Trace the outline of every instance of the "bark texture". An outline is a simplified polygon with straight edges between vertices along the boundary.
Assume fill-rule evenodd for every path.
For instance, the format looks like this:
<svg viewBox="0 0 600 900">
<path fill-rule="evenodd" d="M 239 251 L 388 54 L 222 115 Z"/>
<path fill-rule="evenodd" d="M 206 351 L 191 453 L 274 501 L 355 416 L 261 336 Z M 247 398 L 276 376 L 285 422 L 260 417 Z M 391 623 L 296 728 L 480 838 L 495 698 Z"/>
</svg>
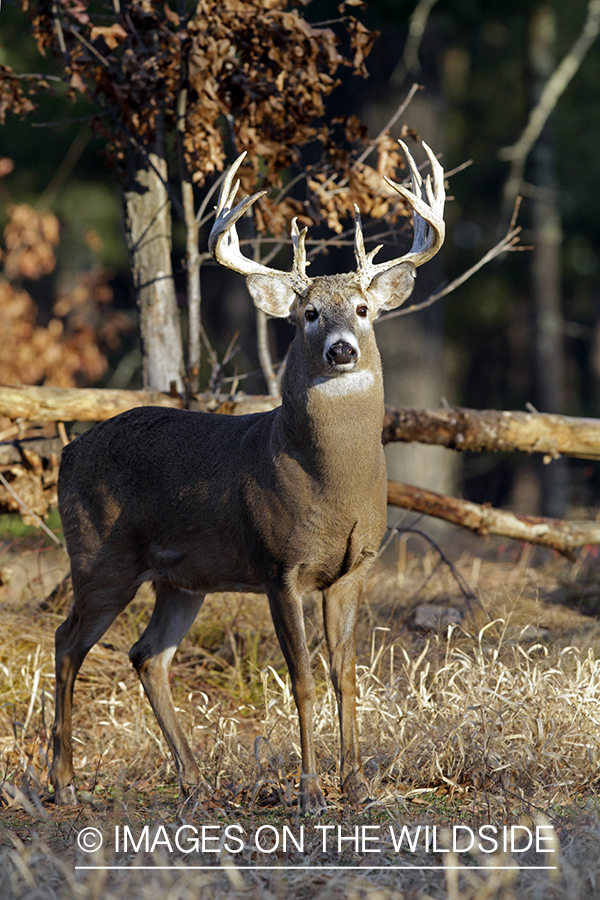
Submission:
<svg viewBox="0 0 600 900">
<path fill-rule="evenodd" d="M 125 197 L 127 239 L 131 257 L 131 266 L 134 290 L 139 311 L 142 343 L 144 386 L 156 390 L 169 391 L 173 383 L 178 391 L 182 391 L 184 366 L 179 312 L 176 299 L 171 260 L 171 206 L 166 188 L 168 176 L 166 160 L 159 147 L 157 152 L 143 156 L 132 150 L 130 160 L 130 172 Z"/>
<path fill-rule="evenodd" d="M 600 420 L 516 411 L 472 410 L 458 407 L 436 410 L 401 408 L 395 409 L 387 407 L 384 421 L 382 442 L 399 441 L 441 445 L 455 450 L 542 453 L 548 462 L 562 454 L 592 459 L 600 459 Z"/>
<path fill-rule="evenodd" d="M 436 445 L 456 450 L 540 453 L 551 459 L 561 454 L 592 459 L 600 459 L 600 420 L 515 411 L 473 410 L 457 407 L 435 410 L 386 407 L 382 436 L 383 444 L 398 441 Z M 142 390 L 88 389 L 23 386 L 0 386 L 0 416 L 13 420 L 21 419 L 41 422 L 56 421 L 102 421 L 126 410 L 141 406 L 157 406 L 184 407 L 182 399 L 163 392 Z M 238 415 L 275 408 L 280 402 L 280 398 L 258 395 L 237 394 L 233 397 L 210 393 L 202 393 L 194 396 L 190 405 L 193 409 Z"/>
<path fill-rule="evenodd" d="M 139 390 L 57 388 L 49 387 L 13 387 L 0 385 L 0 415 L 13 420 L 21 419 L 39 422 L 103 421 L 130 409 L 143 406 L 155 406 L 183 408 L 184 404 L 180 397 L 157 391 Z M 280 404 L 280 398 L 246 395 L 232 397 L 207 393 L 195 395 L 190 408 L 206 411 L 220 412 L 237 415 L 271 409 Z"/>
<path fill-rule="evenodd" d="M 396 506 L 436 517 L 471 530 L 482 536 L 493 534 L 550 547 L 568 556 L 577 548 L 600 543 L 600 523 L 567 521 L 543 517 L 522 515 L 447 496 L 394 481 L 388 481 L 388 503 Z"/>
</svg>

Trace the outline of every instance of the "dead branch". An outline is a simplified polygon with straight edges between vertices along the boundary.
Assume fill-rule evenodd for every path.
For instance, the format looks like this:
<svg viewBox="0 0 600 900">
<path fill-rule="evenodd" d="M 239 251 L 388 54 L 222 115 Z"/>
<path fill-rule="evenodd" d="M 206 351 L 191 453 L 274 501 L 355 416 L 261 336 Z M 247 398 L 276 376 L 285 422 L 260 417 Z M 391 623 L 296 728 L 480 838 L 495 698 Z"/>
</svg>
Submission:
<svg viewBox="0 0 600 900">
<path fill-rule="evenodd" d="M 402 307 L 381 317 L 375 324 L 386 321 L 392 318 L 410 314 L 431 306 L 440 299 L 453 291 L 465 282 L 481 268 L 505 252 L 526 250 L 531 248 L 523 246 L 517 246 L 520 240 L 521 226 L 514 227 L 520 204 L 520 197 L 516 197 L 513 214 L 507 234 L 475 264 L 451 282 L 435 292 L 424 301 L 420 303 Z"/>
<path fill-rule="evenodd" d="M 181 399 L 156 391 L 135 391 L 111 389 L 77 389 L 28 386 L 24 387 L 0 386 L 0 416 L 5 416 L 13 420 L 21 418 L 31 421 L 102 421 L 129 409 L 145 405 L 175 407 L 182 407 Z"/>
<path fill-rule="evenodd" d="M 396 535 L 413 534 L 422 537 L 434 550 L 440 556 L 440 561 L 446 565 L 460 590 L 467 604 L 471 616 L 473 616 L 473 611 L 471 605 L 471 601 L 475 601 L 478 605 L 481 605 L 477 597 L 469 587 L 464 578 L 454 564 L 435 540 L 423 530 L 415 527 L 410 526 L 404 527 L 397 526 L 391 529 L 391 536 Z M 434 573 L 435 569 L 433 569 L 419 589 L 419 594 Z M 387 547 L 389 539 L 381 547 L 378 555 L 381 555 L 383 547 Z M 388 482 L 388 485 L 397 485 L 400 483 L 394 482 Z"/>
<path fill-rule="evenodd" d="M 600 544 L 600 522 L 575 522 L 518 514 L 451 497 L 397 482 L 388 481 L 388 504 L 433 516 L 471 530 L 480 535 L 496 534 L 509 538 L 550 547 L 571 558 L 574 549 L 587 545 Z"/>
<path fill-rule="evenodd" d="M 550 459 L 562 454 L 581 458 L 600 459 L 600 420 L 515 411 L 473 410 L 457 407 L 434 410 L 387 407 L 383 425 L 382 440 L 384 444 L 395 441 L 424 443 L 447 447 L 455 450 L 541 453 Z M 102 421 L 129 409 L 145 405 L 182 408 L 184 404 L 181 398 L 157 391 L 104 389 L 86 389 L 27 386 L 17 387 L 0 385 L 0 415 L 10 419 L 43 422 Z M 280 404 L 279 398 L 259 395 L 200 393 L 192 398 L 190 405 L 192 409 L 237 415 L 273 409 Z"/>
<path fill-rule="evenodd" d="M 17 387 L 0 385 L 0 415 L 13 420 L 21 419 L 40 422 L 103 421 L 127 410 L 142 406 L 154 406 L 183 408 L 184 404 L 182 398 L 157 391 L 143 390 L 138 391 L 88 388 L 84 389 L 28 386 Z M 263 396 L 239 395 L 233 396 L 204 393 L 196 395 L 190 404 L 192 408 L 203 411 L 221 412 L 237 415 L 272 409 L 279 405 L 280 399 Z"/>
<path fill-rule="evenodd" d="M 600 459 L 600 420 L 539 413 L 527 413 L 518 411 L 472 410 L 456 407 L 446 409 L 430 410 L 404 408 L 386 409 L 382 439 L 384 444 L 393 441 L 416 442 L 444 446 L 455 450 L 542 453 L 548 462 L 562 454 L 591 459 Z"/>
<path fill-rule="evenodd" d="M 28 521 L 40 528 L 59 546 L 65 549 L 62 542 L 48 527 L 25 500 L 20 495 L 0 471 L 0 484 L 16 505 L 15 511 L 19 511 L 24 521 Z"/>
<path fill-rule="evenodd" d="M 58 458 L 62 452 L 63 443 L 60 438 L 24 438 L 12 441 L 0 442 L 0 467 L 7 467 L 13 465 L 21 465 L 26 464 L 28 454 L 33 453 L 46 463 L 52 460 L 53 455 Z"/>
<path fill-rule="evenodd" d="M 589 0 L 586 20 L 582 30 L 569 52 L 556 68 L 546 83 L 537 105 L 530 113 L 526 127 L 516 143 L 499 151 L 500 159 L 511 161 L 510 171 L 504 190 L 506 208 L 510 206 L 520 191 L 527 157 L 538 138 L 556 104 L 581 65 L 588 51 L 600 32 L 600 0 Z"/>
</svg>

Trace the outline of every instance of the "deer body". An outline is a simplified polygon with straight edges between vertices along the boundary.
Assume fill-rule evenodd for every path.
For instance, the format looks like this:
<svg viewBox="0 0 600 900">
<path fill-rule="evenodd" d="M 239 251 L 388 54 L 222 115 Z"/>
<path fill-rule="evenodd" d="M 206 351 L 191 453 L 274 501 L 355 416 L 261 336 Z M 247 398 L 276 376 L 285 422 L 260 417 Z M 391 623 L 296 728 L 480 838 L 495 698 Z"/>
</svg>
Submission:
<svg viewBox="0 0 600 900">
<path fill-rule="evenodd" d="M 380 310 L 400 304 L 413 290 L 414 260 L 404 258 L 362 283 L 354 274 L 288 281 L 263 269 L 243 272 L 256 305 L 274 315 L 288 315 L 297 326 L 282 385 L 282 406 L 271 412 L 235 417 L 158 408 L 134 409 L 94 427 L 64 449 L 59 478 L 59 507 L 72 566 L 74 608 L 56 634 L 57 696 L 51 776 L 59 802 L 73 798 L 71 715 L 74 680 L 87 653 L 134 596 L 142 581 L 152 580 L 157 598 L 148 627 L 129 653 L 173 755 L 183 791 L 189 793 L 201 783 L 199 770 L 175 713 L 168 684 L 168 669 L 174 652 L 192 624 L 207 592 L 237 590 L 267 593 L 278 639 L 288 666 L 299 715 L 302 753 L 301 804 L 307 812 L 325 806 L 317 774 L 312 728 L 315 689 L 302 617 L 303 598 L 314 591 L 322 591 L 325 630 L 340 721 L 342 787 L 355 803 L 369 796 L 360 759 L 355 708 L 355 627 L 362 585 L 375 557 L 385 529 L 386 476 L 381 437 L 384 410 L 381 366 L 372 324 Z M 223 218 L 239 213 L 246 200 Z M 228 221 L 224 233 L 235 231 Z"/>
<path fill-rule="evenodd" d="M 85 560 L 86 567 L 97 552 L 106 558 L 109 567 L 117 550 L 131 559 L 136 581 L 164 578 L 180 589 L 195 591 L 265 590 L 274 572 L 308 566 L 312 574 L 304 576 L 308 590 L 325 590 L 339 577 L 344 564 L 350 565 L 347 543 L 363 540 L 372 556 L 377 550 L 385 527 L 385 468 L 380 437 L 383 419 L 381 372 L 366 391 L 358 388 L 340 396 L 331 395 L 319 385 L 289 396 L 284 382 L 282 407 L 269 412 L 236 417 L 152 407 L 135 409 L 108 420 L 85 433 L 64 449 L 60 478 L 60 509 L 72 561 Z"/>
</svg>

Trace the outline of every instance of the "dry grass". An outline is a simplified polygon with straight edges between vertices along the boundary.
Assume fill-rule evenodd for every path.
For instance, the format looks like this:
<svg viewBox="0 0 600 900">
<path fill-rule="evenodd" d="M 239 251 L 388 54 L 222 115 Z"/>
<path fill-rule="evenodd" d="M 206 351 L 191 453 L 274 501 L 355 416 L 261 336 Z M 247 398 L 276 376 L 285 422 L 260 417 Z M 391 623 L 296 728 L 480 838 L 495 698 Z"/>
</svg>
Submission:
<svg viewBox="0 0 600 900">
<path fill-rule="evenodd" d="M 211 596 L 173 666 L 173 695 L 211 790 L 200 803 L 180 805 L 171 758 L 126 655 L 149 617 L 149 598 L 142 592 L 86 660 L 76 686 L 75 765 L 84 802 L 78 808 L 56 809 L 47 799 L 47 749 L 53 710 L 53 633 L 65 610 L 39 607 L 66 567 L 59 553 L 22 542 L 1 552 L 3 628 L 0 637 L 0 746 L 3 837 L 0 841 L 0 896 L 8 898 L 143 898 L 296 897 L 376 899 L 588 898 L 600 895 L 600 833 L 596 792 L 600 769 L 600 661 L 596 660 L 600 629 L 595 620 L 555 601 L 592 596 L 598 568 L 589 557 L 577 567 L 551 559 L 532 569 L 527 553 L 508 546 L 502 560 L 484 561 L 465 553 L 456 566 L 480 601 L 459 627 L 423 634 L 410 629 L 414 605 L 428 602 L 465 607 L 455 581 L 433 551 L 422 552 L 412 541 L 391 554 L 371 578 L 359 628 L 358 711 L 365 767 L 378 803 L 358 812 L 345 806 L 337 784 L 337 715 L 323 655 L 319 604 L 308 606 L 307 621 L 319 686 L 315 728 L 318 754 L 330 811 L 319 821 L 299 819 L 295 805 L 299 757 L 296 714 L 264 598 L 223 595 Z M 552 854 L 431 853 L 422 845 L 396 852 L 388 829 L 467 826 L 474 830 L 486 825 L 554 826 Z M 175 831 L 182 825 L 241 825 L 248 843 L 240 854 L 181 853 L 173 843 Z M 272 855 L 253 849 L 254 831 L 263 824 L 307 835 L 304 850 Z M 116 853 L 114 831 L 128 825 L 132 834 L 169 835 L 173 844 Z M 381 839 L 376 857 L 344 842 L 338 854 L 337 826 L 345 837 L 366 825 Z M 102 852 L 85 855 L 76 843 L 83 827 L 97 827 L 105 838 Z M 147 865 L 150 869 L 80 871 L 92 861 L 97 865 Z M 361 869 L 291 869 L 291 865 L 357 865 Z M 334 825 L 326 851 L 321 846 L 320 824 Z M 559 870 L 534 870 L 550 860 Z M 250 862 L 268 869 L 242 871 Z M 493 869 L 519 862 L 522 869 Z M 391 864 L 426 868 L 390 869 Z"/>
</svg>

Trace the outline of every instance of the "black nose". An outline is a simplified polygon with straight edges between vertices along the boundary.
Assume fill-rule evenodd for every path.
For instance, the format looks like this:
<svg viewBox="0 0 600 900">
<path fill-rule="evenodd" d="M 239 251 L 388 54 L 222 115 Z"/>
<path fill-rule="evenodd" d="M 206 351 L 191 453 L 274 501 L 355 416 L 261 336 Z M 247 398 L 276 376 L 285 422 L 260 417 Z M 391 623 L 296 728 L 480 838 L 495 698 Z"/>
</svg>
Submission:
<svg viewBox="0 0 600 900">
<path fill-rule="evenodd" d="M 357 349 L 348 342 L 340 339 L 331 345 L 326 354 L 328 362 L 333 365 L 347 364 L 355 361 L 357 357 Z"/>
</svg>

